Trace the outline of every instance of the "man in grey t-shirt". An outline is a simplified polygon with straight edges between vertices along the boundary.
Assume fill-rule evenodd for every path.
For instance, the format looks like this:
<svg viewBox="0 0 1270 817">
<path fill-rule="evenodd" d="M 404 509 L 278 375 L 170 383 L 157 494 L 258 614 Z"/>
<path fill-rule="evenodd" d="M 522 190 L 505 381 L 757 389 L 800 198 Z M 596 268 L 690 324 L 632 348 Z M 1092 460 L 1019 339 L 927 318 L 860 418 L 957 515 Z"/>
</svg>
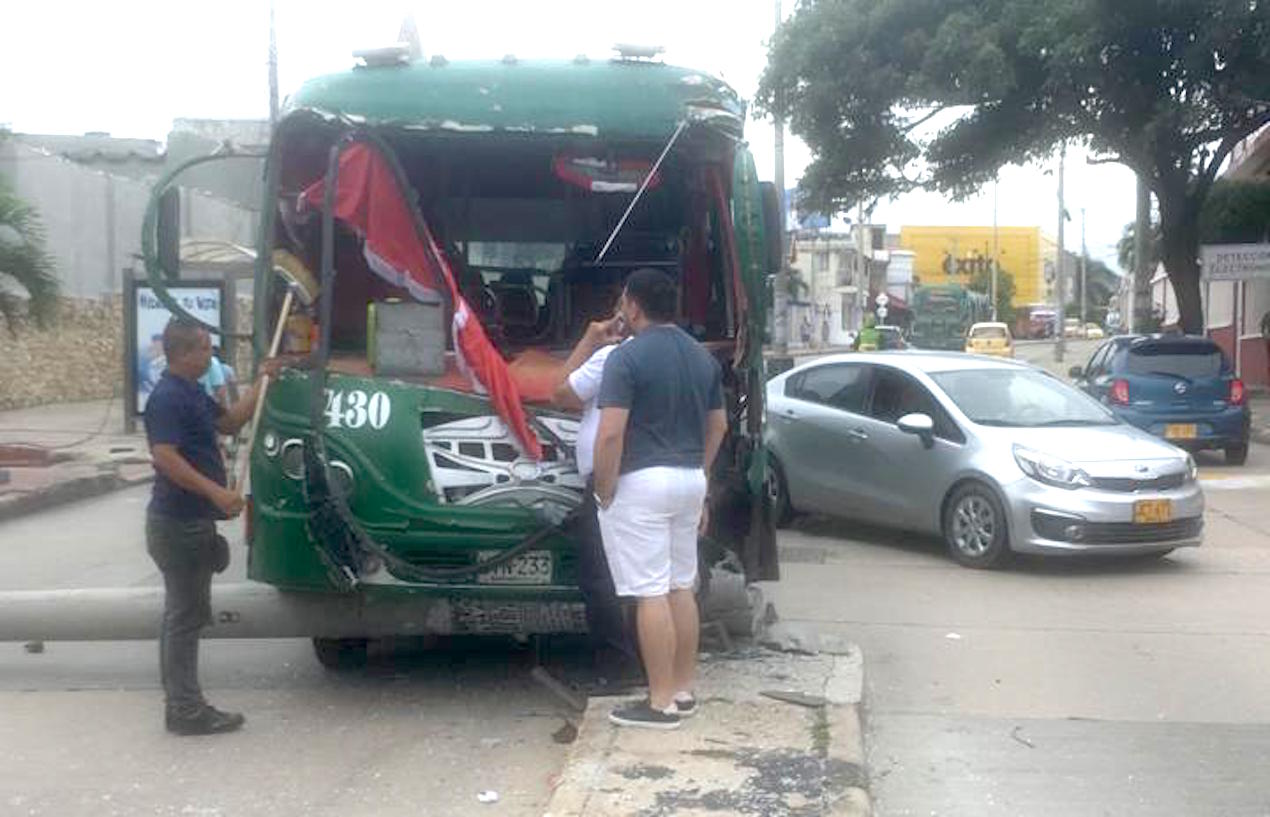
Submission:
<svg viewBox="0 0 1270 817">
<path fill-rule="evenodd" d="M 672 729 L 695 710 L 694 686 L 699 623 L 695 597 L 698 531 L 703 525 L 708 473 L 727 429 L 719 364 L 703 347 L 673 323 L 678 296 L 674 282 L 662 271 L 646 268 L 635 271 L 628 279 L 619 307 L 634 338 L 609 353 L 597 402 L 601 412 L 594 453 L 594 481 L 605 551 L 618 595 L 637 598 L 637 631 L 649 684 L 649 700 L 615 709 L 610 718 L 617 725 Z"/>
</svg>

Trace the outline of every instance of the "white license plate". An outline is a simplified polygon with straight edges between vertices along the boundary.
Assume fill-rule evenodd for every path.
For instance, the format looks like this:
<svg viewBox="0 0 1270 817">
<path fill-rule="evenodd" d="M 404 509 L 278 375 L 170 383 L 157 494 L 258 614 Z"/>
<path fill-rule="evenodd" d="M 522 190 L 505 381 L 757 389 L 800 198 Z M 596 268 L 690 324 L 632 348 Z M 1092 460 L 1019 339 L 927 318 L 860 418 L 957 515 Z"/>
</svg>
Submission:
<svg viewBox="0 0 1270 817">
<path fill-rule="evenodd" d="M 517 585 L 547 585 L 551 583 L 553 564 L 552 552 L 548 551 L 530 551 L 492 569 L 477 574 L 478 584 Z M 500 555 L 501 551 L 482 551 L 477 554 L 480 561 L 488 561 Z"/>
</svg>

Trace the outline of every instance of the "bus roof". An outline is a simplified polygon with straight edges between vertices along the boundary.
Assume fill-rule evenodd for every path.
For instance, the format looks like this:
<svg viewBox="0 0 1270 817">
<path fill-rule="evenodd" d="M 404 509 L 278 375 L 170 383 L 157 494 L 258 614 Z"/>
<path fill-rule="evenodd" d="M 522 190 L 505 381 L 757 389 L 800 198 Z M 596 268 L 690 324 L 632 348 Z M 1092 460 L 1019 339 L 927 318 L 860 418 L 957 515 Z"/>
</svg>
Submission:
<svg viewBox="0 0 1270 817">
<path fill-rule="evenodd" d="M 286 114 L 306 110 L 372 124 L 395 124 L 414 129 L 462 132 L 544 133 L 613 138 L 665 140 L 688 114 L 688 108 L 703 109 L 727 132 L 740 136 L 746 108 L 731 86 L 705 73 L 655 62 L 623 60 L 523 61 L 512 60 L 448 62 L 436 59 L 391 65 L 361 67 L 308 80 L 287 102 Z"/>
</svg>

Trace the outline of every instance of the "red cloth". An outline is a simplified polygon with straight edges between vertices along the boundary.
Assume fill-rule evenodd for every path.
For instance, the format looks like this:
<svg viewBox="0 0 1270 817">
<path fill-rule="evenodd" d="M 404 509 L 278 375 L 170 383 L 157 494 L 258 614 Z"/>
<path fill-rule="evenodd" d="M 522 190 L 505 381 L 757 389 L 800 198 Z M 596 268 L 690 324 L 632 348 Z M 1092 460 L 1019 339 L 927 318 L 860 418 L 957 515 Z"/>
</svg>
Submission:
<svg viewBox="0 0 1270 817">
<path fill-rule="evenodd" d="M 453 305 L 452 332 L 460 368 L 478 391 L 485 393 L 501 419 L 506 423 L 528 456 L 541 460 L 543 448 L 529 427 L 527 415 L 507 365 L 462 296 L 449 263 L 425 222 L 416 222 L 387 160 L 372 146 L 356 142 L 341 153 L 334 215 L 363 237 L 366 261 L 377 274 L 422 300 L 443 287 L 449 291 Z M 318 180 L 301 194 L 301 203 L 319 210 L 323 207 L 324 180 Z"/>
</svg>

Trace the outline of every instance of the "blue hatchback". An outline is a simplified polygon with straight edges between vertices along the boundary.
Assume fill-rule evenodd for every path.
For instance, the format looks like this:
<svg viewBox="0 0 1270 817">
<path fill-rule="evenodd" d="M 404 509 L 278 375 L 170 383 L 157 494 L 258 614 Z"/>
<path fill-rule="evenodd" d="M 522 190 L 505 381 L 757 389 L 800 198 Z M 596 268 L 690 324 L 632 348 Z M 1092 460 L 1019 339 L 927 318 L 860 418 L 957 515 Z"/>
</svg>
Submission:
<svg viewBox="0 0 1270 817">
<path fill-rule="evenodd" d="M 1243 384 L 1235 375 L 1221 348 L 1206 337 L 1175 335 L 1117 336 L 1100 345 L 1084 368 L 1074 367 L 1070 373 L 1076 385 L 1108 406 L 1120 419 L 1189 450 L 1223 449 L 1228 463 L 1242 465 L 1246 460 L 1249 442 L 1250 414 Z"/>
</svg>

